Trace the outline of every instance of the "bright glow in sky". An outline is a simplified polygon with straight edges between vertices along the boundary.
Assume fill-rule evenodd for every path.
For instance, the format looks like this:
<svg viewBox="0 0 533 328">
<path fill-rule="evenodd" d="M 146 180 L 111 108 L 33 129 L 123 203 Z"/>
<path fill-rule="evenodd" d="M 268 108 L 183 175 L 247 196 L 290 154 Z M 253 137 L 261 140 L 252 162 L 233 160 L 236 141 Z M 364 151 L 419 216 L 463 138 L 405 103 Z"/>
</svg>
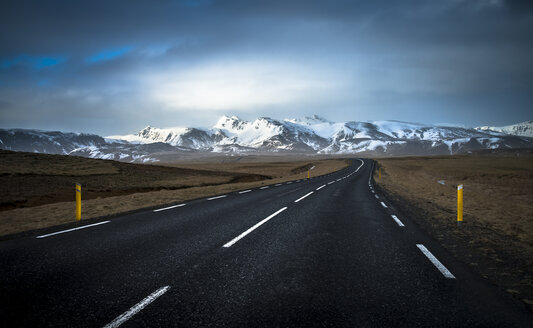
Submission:
<svg viewBox="0 0 533 328">
<path fill-rule="evenodd" d="M 152 76 L 147 79 L 147 84 L 154 99 L 162 104 L 167 108 L 178 111 L 186 111 L 192 109 L 199 110 L 230 111 L 234 110 L 245 111 L 253 111 L 259 108 L 266 108 L 274 106 L 306 103 L 311 95 L 318 97 L 335 89 L 336 83 L 327 80 L 325 74 L 306 72 L 294 65 L 263 63 L 239 62 L 241 63 L 220 63 L 213 65 L 200 66 L 195 68 Z"/>
</svg>

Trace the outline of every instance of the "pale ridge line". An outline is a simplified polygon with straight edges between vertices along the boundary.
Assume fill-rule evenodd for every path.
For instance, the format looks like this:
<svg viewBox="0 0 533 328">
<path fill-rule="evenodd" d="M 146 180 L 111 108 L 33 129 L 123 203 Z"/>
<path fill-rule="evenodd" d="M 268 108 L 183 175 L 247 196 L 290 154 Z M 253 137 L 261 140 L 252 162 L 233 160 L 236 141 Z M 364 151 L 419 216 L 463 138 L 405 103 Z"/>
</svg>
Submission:
<svg viewBox="0 0 533 328">
<path fill-rule="evenodd" d="M 73 228 L 56 232 L 38 236 L 35 238 L 39 238 L 38 239 L 47 237 L 55 235 L 73 231 L 82 229 L 99 225 L 105 224 L 111 222 L 109 221 L 104 221 L 98 223 L 86 225 L 85 226 Z"/>
<path fill-rule="evenodd" d="M 309 193 L 294 201 L 296 203 L 302 200 L 315 192 L 312 191 L 310 192 Z"/>
<path fill-rule="evenodd" d="M 381 205 L 385 208 L 387 208 L 387 205 L 383 202 L 381 202 Z"/>
<path fill-rule="evenodd" d="M 454 275 L 433 255 L 425 246 L 421 244 L 417 244 L 417 246 L 420 250 L 432 263 L 446 278 L 452 279 L 456 279 Z"/>
<path fill-rule="evenodd" d="M 153 293 L 148 296 L 140 302 L 132 307 L 127 311 L 105 326 L 103 328 L 114 328 L 118 327 L 122 324 L 140 311 L 159 297 L 165 293 L 170 289 L 170 286 L 166 286 L 159 289 Z"/>
<path fill-rule="evenodd" d="M 253 191 L 251 190 L 246 190 L 244 191 L 240 191 L 239 194 L 242 194 L 247 193 Z"/>
<path fill-rule="evenodd" d="M 222 196 L 218 196 L 209 198 L 207 198 L 207 200 L 211 201 L 209 200 L 213 200 L 227 197 L 227 195 L 220 195 Z"/>
<path fill-rule="evenodd" d="M 391 216 L 400 227 L 404 227 L 404 225 L 401 221 L 401 220 L 398 219 L 395 215 L 391 215 Z"/>
<path fill-rule="evenodd" d="M 323 185 L 321 186 L 316 189 L 317 191 L 325 187 L 327 185 Z"/>
<path fill-rule="evenodd" d="M 153 210 L 153 212 L 157 212 L 161 211 L 175 208 L 184 206 L 187 204 L 177 204 L 179 205 L 175 205 L 159 209 Z"/>
<path fill-rule="evenodd" d="M 227 248 L 232 246 L 233 245 L 248 234 L 260 226 L 280 213 L 287 209 L 287 207 L 284 207 L 256 224 L 242 233 L 240 235 L 233 239 L 229 242 L 223 245 L 223 247 Z"/>
</svg>

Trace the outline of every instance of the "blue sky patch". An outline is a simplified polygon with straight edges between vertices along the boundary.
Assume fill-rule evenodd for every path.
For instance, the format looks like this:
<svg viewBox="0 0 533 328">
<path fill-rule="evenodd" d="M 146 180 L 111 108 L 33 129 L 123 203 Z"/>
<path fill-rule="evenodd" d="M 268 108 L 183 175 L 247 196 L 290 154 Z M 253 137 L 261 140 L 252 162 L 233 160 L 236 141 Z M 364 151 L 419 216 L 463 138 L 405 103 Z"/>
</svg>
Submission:
<svg viewBox="0 0 533 328">
<path fill-rule="evenodd" d="M 132 47 L 130 46 L 125 46 L 125 47 L 110 49 L 102 51 L 96 54 L 86 58 L 86 61 L 90 63 L 95 63 L 104 61 L 108 61 L 122 56 L 127 53 L 131 51 Z"/>
<path fill-rule="evenodd" d="M 66 57 L 62 56 L 53 57 L 51 56 L 36 56 L 20 55 L 13 58 L 0 60 L 0 69 L 6 69 L 17 65 L 26 66 L 34 69 L 39 70 L 60 64 L 66 61 Z"/>
</svg>

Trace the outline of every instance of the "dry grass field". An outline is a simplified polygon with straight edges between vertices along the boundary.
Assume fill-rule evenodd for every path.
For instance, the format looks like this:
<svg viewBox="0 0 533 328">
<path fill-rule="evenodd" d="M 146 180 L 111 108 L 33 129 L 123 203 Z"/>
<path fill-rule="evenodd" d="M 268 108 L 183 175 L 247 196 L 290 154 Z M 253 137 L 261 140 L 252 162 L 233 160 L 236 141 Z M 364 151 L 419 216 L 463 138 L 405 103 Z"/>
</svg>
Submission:
<svg viewBox="0 0 533 328">
<path fill-rule="evenodd" d="M 286 161 L 280 156 L 266 158 L 252 157 L 245 161 L 227 161 L 225 157 L 210 159 L 208 163 L 165 163 L 165 165 L 142 165 L 69 156 L 0 151 L 0 236 L 67 223 L 74 222 L 75 198 L 74 186 L 77 182 L 82 184 L 82 219 L 87 219 L 118 214 L 142 208 L 174 203 L 248 188 L 306 177 L 308 168 L 315 166 L 312 172 L 314 176 L 341 169 L 348 164 L 345 160 L 336 159 L 292 158 Z"/>
<path fill-rule="evenodd" d="M 420 225 L 441 241 L 446 248 L 489 280 L 525 302 L 533 309 L 533 151 L 523 151 L 485 152 L 469 155 L 438 157 L 414 157 L 379 159 L 377 164 L 382 167 L 382 180 L 378 181 L 377 172 L 374 178 L 383 190 L 406 215 L 410 215 Z M 456 219 L 457 193 L 456 188 L 458 184 L 464 184 L 464 222 L 462 227 L 457 227 Z"/>
</svg>

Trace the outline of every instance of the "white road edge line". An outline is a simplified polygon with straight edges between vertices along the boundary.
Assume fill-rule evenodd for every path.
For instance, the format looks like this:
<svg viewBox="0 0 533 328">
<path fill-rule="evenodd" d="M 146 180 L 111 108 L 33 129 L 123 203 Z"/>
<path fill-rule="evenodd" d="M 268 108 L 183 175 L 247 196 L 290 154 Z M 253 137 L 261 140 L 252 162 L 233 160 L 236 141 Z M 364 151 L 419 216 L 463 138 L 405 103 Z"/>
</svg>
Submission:
<svg viewBox="0 0 533 328">
<path fill-rule="evenodd" d="M 432 263 L 446 278 L 452 279 L 456 279 L 456 277 L 438 260 L 425 246 L 421 244 L 417 244 L 417 246 L 420 250 Z"/>
<path fill-rule="evenodd" d="M 328 183 L 329 184 L 327 185 L 332 184 L 336 181 L 332 181 Z"/>
<path fill-rule="evenodd" d="M 258 189 L 265 189 L 269 188 L 269 186 L 265 186 L 260 188 Z"/>
<path fill-rule="evenodd" d="M 227 197 L 227 195 L 221 195 L 223 196 L 219 196 L 208 198 L 206 199 L 209 201 L 213 200 Z"/>
<path fill-rule="evenodd" d="M 37 236 L 38 239 L 47 237 L 55 235 L 73 231 L 82 229 L 86 228 L 100 225 L 105 224 L 111 222 L 109 221 L 105 221 L 97 223 L 96 223 L 70 229 L 60 231 L 43 235 Z"/>
<path fill-rule="evenodd" d="M 379 199 L 379 196 L 377 195 L 374 196 L 376 197 L 374 198 Z"/>
<path fill-rule="evenodd" d="M 404 227 L 404 224 L 396 217 L 398 216 L 392 215 L 391 216 L 400 227 Z"/>
<path fill-rule="evenodd" d="M 385 208 L 387 208 L 387 205 L 383 202 L 381 202 L 381 205 Z"/>
<path fill-rule="evenodd" d="M 277 184 L 274 186 L 281 186 L 283 184 L 279 183 L 281 184 Z"/>
<path fill-rule="evenodd" d="M 325 187 L 327 185 L 323 185 L 321 186 L 316 189 L 317 191 Z"/>
<path fill-rule="evenodd" d="M 247 193 L 253 191 L 251 190 L 246 190 L 244 191 L 240 191 L 239 194 L 242 194 Z"/>
<path fill-rule="evenodd" d="M 315 192 L 312 191 L 310 192 L 309 193 L 294 201 L 296 203 L 302 200 Z"/>
<path fill-rule="evenodd" d="M 140 302 L 132 307 L 127 311 L 105 326 L 103 328 L 114 328 L 118 327 L 140 311 L 159 297 L 165 293 L 170 289 L 170 286 L 166 286 L 159 289 L 153 293 L 148 296 Z"/>
<path fill-rule="evenodd" d="M 187 204 L 183 203 L 185 204 L 180 204 L 167 207 L 154 210 L 153 211 L 153 212 L 157 212 L 165 210 L 167 210 L 179 207 L 185 206 Z"/>
<path fill-rule="evenodd" d="M 232 246 L 233 245 L 248 234 L 260 226 L 280 213 L 287 209 L 287 207 L 284 207 L 256 224 L 242 233 L 240 235 L 233 239 L 229 242 L 223 245 L 223 247 L 227 248 Z"/>
</svg>

